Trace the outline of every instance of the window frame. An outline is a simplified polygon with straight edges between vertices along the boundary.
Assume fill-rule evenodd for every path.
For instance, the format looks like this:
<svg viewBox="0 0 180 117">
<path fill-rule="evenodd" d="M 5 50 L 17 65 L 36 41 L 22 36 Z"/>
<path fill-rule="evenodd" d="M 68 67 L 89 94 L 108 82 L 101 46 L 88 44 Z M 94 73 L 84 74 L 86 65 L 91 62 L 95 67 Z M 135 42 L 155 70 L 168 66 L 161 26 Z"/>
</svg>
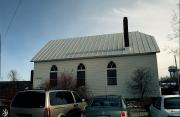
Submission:
<svg viewBox="0 0 180 117">
<path fill-rule="evenodd" d="M 107 85 L 111 85 L 109 86 L 113 85 L 117 85 L 117 69 L 116 64 L 112 61 L 110 61 L 107 66 Z M 115 72 L 113 75 L 112 72 Z M 111 77 L 111 75 L 112 75 L 112 76 Z M 115 77 L 112 77 L 113 76 Z"/>
<path fill-rule="evenodd" d="M 56 87 L 57 86 L 58 78 L 58 67 L 56 65 L 52 65 L 50 71 L 50 86 Z"/>
<path fill-rule="evenodd" d="M 77 67 L 77 86 L 85 86 L 86 84 L 86 80 L 85 82 L 86 76 L 86 68 L 84 64 L 82 63 L 80 63 Z M 83 78 L 82 76 L 83 73 Z M 80 78 L 79 76 L 80 74 Z"/>
<path fill-rule="evenodd" d="M 79 96 L 77 92 L 72 92 L 75 99 L 76 104 L 77 103 L 81 103 L 82 102 L 82 98 Z"/>
</svg>

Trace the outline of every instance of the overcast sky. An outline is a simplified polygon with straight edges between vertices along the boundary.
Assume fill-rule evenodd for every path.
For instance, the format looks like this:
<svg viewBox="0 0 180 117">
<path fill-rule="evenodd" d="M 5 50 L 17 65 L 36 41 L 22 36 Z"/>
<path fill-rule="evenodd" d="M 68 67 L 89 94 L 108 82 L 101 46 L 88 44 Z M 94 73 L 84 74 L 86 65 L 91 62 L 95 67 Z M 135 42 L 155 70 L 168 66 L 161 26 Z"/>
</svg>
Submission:
<svg viewBox="0 0 180 117">
<path fill-rule="evenodd" d="M 129 23 L 129 31 L 139 31 L 154 36 L 160 48 L 161 52 L 157 54 L 159 74 L 159 77 L 169 75 L 168 70 L 168 66 L 175 64 L 173 54 L 168 54 L 168 52 L 164 51 L 164 48 L 170 47 L 173 48 L 178 47 L 178 40 L 169 41 L 167 34 L 172 33 L 171 23 L 172 21 L 173 11 L 178 12 L 178 0 L 0 0 L 0 23 L 1 45 L 1 80 L 9 80 L 7 77 L 8 72 L 13 69 L 17 71 L 19 76 L 20 80 L 30 80 L 30 72 L 33 67 L 33 63 L 30 61 L 35 54 L 50 40 L 91 35 L 105 34 L 122 32 L 123 27 L 122 24 L 123 17 L 128 17 Z M 15 12 L 17 8 L 17 12 Z"/>
</svg>

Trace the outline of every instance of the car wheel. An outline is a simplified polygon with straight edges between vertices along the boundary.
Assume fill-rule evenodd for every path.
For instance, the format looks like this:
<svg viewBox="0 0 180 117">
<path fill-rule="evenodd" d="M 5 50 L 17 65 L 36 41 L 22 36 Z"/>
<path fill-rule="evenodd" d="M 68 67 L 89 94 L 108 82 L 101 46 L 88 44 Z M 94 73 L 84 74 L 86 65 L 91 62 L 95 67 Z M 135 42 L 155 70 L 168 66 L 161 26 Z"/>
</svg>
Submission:
<svg viewBox="0 0 180 117">
<path fill-rule="evenodd" d="M 4 107 L 2 107 L 1 112 L 1 117 L 9 117 L 9 112 L 8 108 Z"/>
<path fill-rule="evenodd" d="M 83 112 L 81 112 L 80 115 L 80 117 L 86 117 L 85 113 Z"/>
</svg>

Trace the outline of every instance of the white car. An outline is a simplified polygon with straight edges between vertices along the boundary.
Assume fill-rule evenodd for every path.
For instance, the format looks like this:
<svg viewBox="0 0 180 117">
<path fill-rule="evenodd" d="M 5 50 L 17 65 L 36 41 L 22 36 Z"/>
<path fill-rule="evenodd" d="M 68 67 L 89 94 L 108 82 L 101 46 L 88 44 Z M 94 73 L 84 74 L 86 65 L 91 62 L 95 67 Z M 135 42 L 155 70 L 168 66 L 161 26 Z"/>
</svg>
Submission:
<svg viewBox="0 0 180 117">
<path fill-rule="evenodd" d="M 150 115 L 153 117 L 180 117 L 180 95 L 166 95 L 168 96 L 163 96 L 157 97 L 153 103 L 150 107 Z"/>
</svg>

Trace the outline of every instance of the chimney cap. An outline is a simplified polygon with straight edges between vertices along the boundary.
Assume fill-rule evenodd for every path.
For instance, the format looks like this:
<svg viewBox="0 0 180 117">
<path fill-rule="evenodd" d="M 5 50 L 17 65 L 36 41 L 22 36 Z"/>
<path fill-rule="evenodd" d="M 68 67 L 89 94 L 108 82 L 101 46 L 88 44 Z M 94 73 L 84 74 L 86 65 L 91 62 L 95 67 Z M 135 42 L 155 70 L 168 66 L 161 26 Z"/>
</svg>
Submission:
<svg viewBox="0 0 180 117">
<path fill-rule="evenodd" d="M 127 17 L 123 17 L 123 19 L 127 19 Z"/>
</svg>

